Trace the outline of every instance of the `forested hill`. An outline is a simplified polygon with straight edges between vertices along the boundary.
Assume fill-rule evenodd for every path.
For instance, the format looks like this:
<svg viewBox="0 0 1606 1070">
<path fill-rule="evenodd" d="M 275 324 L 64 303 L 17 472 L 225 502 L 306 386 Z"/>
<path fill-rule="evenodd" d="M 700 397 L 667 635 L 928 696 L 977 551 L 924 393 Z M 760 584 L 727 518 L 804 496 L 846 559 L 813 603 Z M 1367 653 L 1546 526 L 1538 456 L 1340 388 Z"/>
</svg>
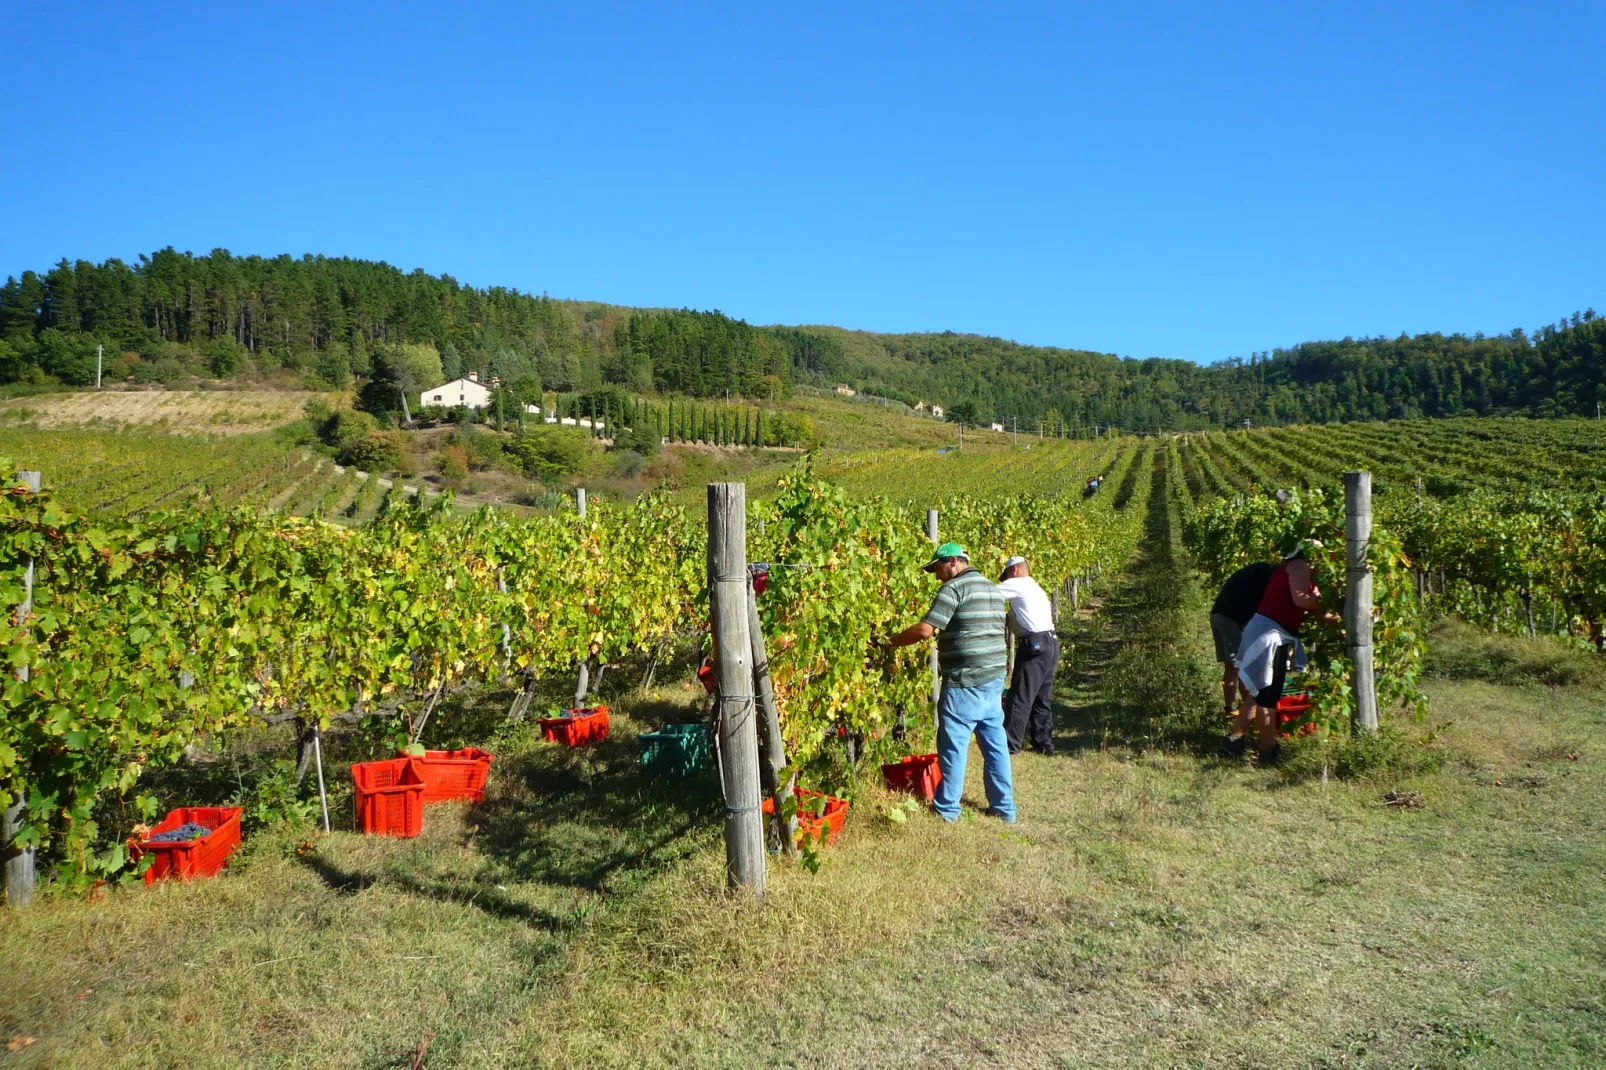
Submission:
<svg viewBox="0 0 1606 1070">
<path fill-rule="evenodd" d="M 553 390 L 585 390 L 606 384 L 692 395 L 776 396 L 799 386 L 847 386 L 904 402 L 934 401 L 965 420 L 1018 420 L 1021 426 L 1111 424 L 1131 430 L 1211 426 L 1469 414 L 1590 415 L 1606 396 L 1606 322 L 1590 310 L 1559 324 L 1492 337 L 1436 334 L 1310 343 L 1205 367 L 1181 360 L 1136 359 L 952 333 L 887 335 L 824 327 L 756 327 L 715 312 L 632 309 L 459 284 L 453 277 L 405 272 L 384 263 L 322 256 L 237 257 L 221 249 L 201 257 L 168 249 L 129 262 L 61 262 L 45 272 L 23 271 L 0 286 L 0 382 L 91 382 L 97 345 L 106 346 L 108 375 L 142 381 L 278 376 L 339 387 L 395 364 L 386 353 L 406 343 L 434 346 L 448 377 L 473 369 Z"/>
</svg>

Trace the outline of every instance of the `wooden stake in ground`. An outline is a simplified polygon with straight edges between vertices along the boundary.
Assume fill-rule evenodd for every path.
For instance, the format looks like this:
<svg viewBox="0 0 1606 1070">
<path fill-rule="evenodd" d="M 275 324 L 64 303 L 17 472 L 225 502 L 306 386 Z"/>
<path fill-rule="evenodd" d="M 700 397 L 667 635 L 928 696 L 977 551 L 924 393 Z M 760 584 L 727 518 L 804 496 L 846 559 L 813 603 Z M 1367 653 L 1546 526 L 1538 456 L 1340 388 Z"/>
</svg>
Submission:
<svg viewBox="0 0 1606 1070">
<path fill-rule="evenodd" d="M 929 665 L 932 689 L 933 715 L 934 731 L 938 725 L 938 711 L 942 684 L 939 657 L 935 642 L 933 643 L 929 655 Z M 938 536 L 939 510 L 932 508 L 927 511 L 927 534 L 934 550 L 939 545 Z"/>
<path fill-rule="evenodd" d="M 720 771 L 724 796 L 728 888 L 749 890 L 761 899 L 765 880 L 764 835 L 762 825 L 751 639 L 748 632 L 745 483 L 713 483 L 708 486 L 708 577 L 717 687 Z"/>
<path fill-rule="evenodd" d="M 1372 525 L 1371 496 L 1371 472 L 1351 471 L 1344 474 L 1346 498 L 1346 534 L 1347 584 L 1344 618 L 1349 653 L 1353 669 L 1352 688 L 1356 698 L 1356 724 L 1364 730 L 1375 731 L 1379 724 L 1373 662 L 1372 625 L 1373 599 L 1373 576 L 1367 559 Z"/>
<path fill-rule="evenodd" d="M 767 658 L 767 650 L 754 590 L 750 581 L 748 587 L 748 625 L 752 656 L 753 681 L 760 715 L 757 722 L 762 753 L 759 771 L 764 792 L 772 799 L 775 807 L 774 819 L 777 835 L 783 849 L 789 853 L 796 851 L 797 825 L 795 813 L 787 818 L 785 801 L 792 798 L 796 775 L 789 774 L 783 783 L 781 775 L 787 764 Z"/>
<path fill-rule="evenodd" d="M 14 909 L 23 909 L 31 904 L 35 888 L 35 848 L 29 845 L 11 853 L 5 858 L 4 883 L 7 902 Z M 20 790 L 12 806 L 7 807 L 0 818 L 0 851 L 9 851 L 12 841 L 21 830 L 26 796 Z M 16 625 L 22 627 L 31 613 L 34 579 L 34 561 L 30 558 L 24 574 L 24 599 L 16 613 Z M 17 473 L 17 481 L 25 484 L 36 494 L 41 490 L 41 473 L 37 471 L 22 471 Z M 17 678 L 25 682 L 31 677 L 28 665 L 17 669 Z"/>
</svg>

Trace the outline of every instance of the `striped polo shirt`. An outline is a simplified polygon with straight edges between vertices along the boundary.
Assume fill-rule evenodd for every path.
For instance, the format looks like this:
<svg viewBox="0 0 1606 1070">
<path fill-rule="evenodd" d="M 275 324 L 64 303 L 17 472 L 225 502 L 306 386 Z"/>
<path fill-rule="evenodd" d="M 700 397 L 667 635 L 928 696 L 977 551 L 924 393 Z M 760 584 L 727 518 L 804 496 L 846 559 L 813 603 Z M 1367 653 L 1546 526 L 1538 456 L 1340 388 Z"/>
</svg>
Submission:
<svg viewBox="0 0 1606 1070">
<path fill-rule="evenodd" d="M 1006 601 L 999 587 L 974 568 L 969 568 L 941 586 L 923 621 L 938 630 L 938 653 L 943 680 L 957 687 L 975 687 L 1003 676 L 1006 670 L 1005 621 Z"/>
</svg>

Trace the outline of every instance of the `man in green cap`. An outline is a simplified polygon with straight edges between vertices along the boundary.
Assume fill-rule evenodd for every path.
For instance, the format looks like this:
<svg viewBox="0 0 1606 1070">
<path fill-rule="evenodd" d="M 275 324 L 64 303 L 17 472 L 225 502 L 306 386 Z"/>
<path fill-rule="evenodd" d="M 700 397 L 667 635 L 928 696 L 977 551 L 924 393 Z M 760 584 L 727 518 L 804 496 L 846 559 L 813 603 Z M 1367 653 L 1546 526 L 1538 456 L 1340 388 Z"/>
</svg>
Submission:
<svg viewBox="0 0 1606 1070">
<path fill-rule="evenodd" d="M 958 820 L 970 741 L 973 734 L 982 752 L 988 815 L 1013 823 L 1016 818 L 1010 760 L 1001 702 L 1007 664 L 1005 637 L 1006 601 L 998 586 L 971 566 L 967 552 L 958 543 L 943 543 L 923 569 L 943 582 L 924 618 L 886 641 L 889 647 L 908 646 L 937 635 L 942 684 L 938 707 L 937 747 L 941 779 L 932 805 L 945 821 Z"/>
</svg>

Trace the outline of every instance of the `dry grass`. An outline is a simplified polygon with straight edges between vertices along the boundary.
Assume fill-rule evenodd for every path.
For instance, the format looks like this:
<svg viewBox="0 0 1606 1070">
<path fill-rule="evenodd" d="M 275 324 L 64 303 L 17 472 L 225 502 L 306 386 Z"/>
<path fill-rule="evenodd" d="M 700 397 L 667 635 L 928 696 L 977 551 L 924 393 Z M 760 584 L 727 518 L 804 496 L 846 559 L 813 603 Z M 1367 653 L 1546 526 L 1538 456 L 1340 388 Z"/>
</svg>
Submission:
<svg viewBox="0 0 1606 1070">
<path fill-rule="evenodd" d="M 1022 823 L 1011 830 L 978 816 L 951 828 L 920 816 L 899 827 L 879 815 L 889 798 L 869 788 L 855 802 L 847 834 L 816 877 L 777 862 L 763 908 L 725 898 L 710 786 L 642 782 L 631 769 L 630 723 L 601 754 L 574 754 L 509 736 L 487 805 L 432 808 L 424 838 L 404 843 L 338 832 L 298 855 L 299 834 L 258 834 L 222 880 L 116 891 L 99 903 L 52 900 L 0 928 L 0 955 L 6 962 L 0 1033 L 40 1037 L 15 1065 L 381 1065 L 433 1033 L 428 1066 L 843 1066 L 1594 1066 L 1606 1057 L 1606 960 L 1600 952 L 1606 846 L 1598 816 L 1606 748 L 1598 694 L 1443 681 L 1432 686 L 1439 745 L 1457 758 L 1441 772 L 1397 782 L 1300 783 L 1187 754 L 1122 750 L 1019 760 Z M 1421 792 L 1422 809 L 1387 806 L 1387 790 Z"/>
<path fill-rule="evenodd" d="M 0 402 L 0 421 L 32 425 L 42 429 L 80 427 L 104 429 L 145 428 L 179 434 L 240 434 L 273 428 L 300 417 L 307 401 L 314 396 L 334 397 L 299 391 L 246 390 L 232 391 L 174 391 L 153 389 L 92 391 L 38 395 Z"/>
</svg>

